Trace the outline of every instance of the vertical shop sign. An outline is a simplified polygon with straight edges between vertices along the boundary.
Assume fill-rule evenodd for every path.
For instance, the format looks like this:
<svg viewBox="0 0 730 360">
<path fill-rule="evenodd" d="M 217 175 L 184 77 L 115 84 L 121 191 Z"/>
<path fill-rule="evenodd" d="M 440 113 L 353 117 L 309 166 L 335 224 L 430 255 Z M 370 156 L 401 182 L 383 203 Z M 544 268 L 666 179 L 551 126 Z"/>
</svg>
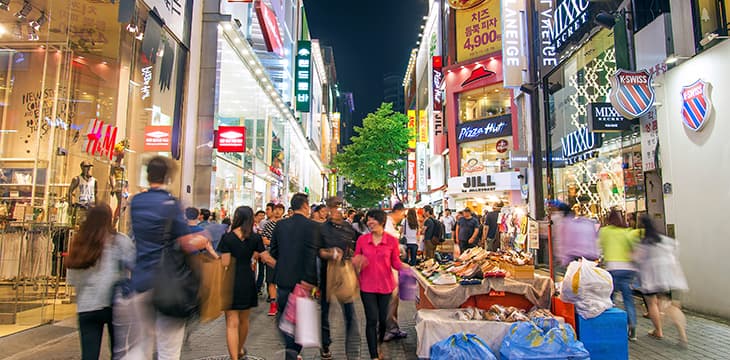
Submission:
<svg viewBox="0 0 730 360">
<path fill-rule="evenodd" d="M 311 41 L 301 40 L 297 42 L 297 50 L 295 70 L 295 86 L 296 110 L 302 112 L 310 112 L 311 106 L 311 93 L 310 89 L 311 79 Z"/>
<path fill-rule="evenodd" d="M 217 151 L 221 153 L 232 152 L 245 152 L 245 138 L 246 128 L 242 126 L 219 126 L 215 138 L 214 145 Z"/>
<path fill-rule="evenodd" d="M 442 111 L 433 111 L 433 117 L 434 123 L 433 127 L 434 134 L 433 153 L 436 155 L 441 155 L 446 148 L 446 140 L 445 125 Z"/>
<path fill-rule="evenodd" d="M 329 174 L 328 185 L 328 196 L 333 197 L 337 195 L 337 175 L 335 174 Z"/>
<path fill-rule="evenodd" d="M 424 110 L 419 110 L 418 115 L 418 138 L 417 142 L 426 143 L 428 142 L 428 123 L 427 112 Z"/>
<path fill-rule="evenodd" d="M 456 36 L 457 62 L 460 62 L 500 51 L 502 46 L 502 41 L 501 26 L 499 21 L 500 17 L 500 0 L 486 0 L 478 6 L 469 9 L 461 10 L 456 10 Z"/>
<path fill-rule="evenodd" d="M 416 162 L 415 153 L 411 152 L 408 154 L 407 169 L 407 187 L 408 191 L 416 191 Z"/>
<path fill-rule="evenodd" d="M 408 119 L 408 123 L 409 135 L 410 135 L 408 145 L 410 149 L 416 149 L 417 121 L 416 114 L 416 110 L 407 110 Z"/>
<path fill-rule="evenodd" d="M 577 38 L 585 32 L 582 28 L 588 23 L 591 18 L 589 10 L 590 0 L 564 0 L 555 7 L 553 14 L 553 38 L 555 47 L 558 51 L 565 47 L 572 39 Z"/>
<path fill-rule="evenodd" d="M 105 123 L 98 119 L 91 119 L 88 125 L 87 138 L 83 145 L 84 152 L 85 152 L 93 156 L 102 156 L 107 157 L 112 161 L 118 128 Z"/>
<path fill-rule="evenodd" d="M 335 145 L 339 145 L 340 143 L 340 124 L 341 116 L 339 112 L 335 112 L 332 117 L 333 121 L 332 126 L 333 140 L 333 144 Z"/>
<path fill-rule="evenodd" d="M 258 21 L 262 32 L 267 50 L 283 57 L 284 55 L 284 47 L 278 22 L 275 12 L 267 5 L 260 0 L 255 2 L 255 7 Z"/>
<path fill-rule="evenodd" d="M 428 192 L 428 164 L 427 143 L 417 143 L 416 148 L 416 157 L 417 167 L 416 171 L 417 183 L 417 192 Z"/>
<path fill-rule="evenodd" d="M 659 139 L 658 138 L 658 124 L 656 108 L 653 108 L 640 118 L 641 130 L 641 146 L 643 171 L 646 172 L 656 170 L 657 166 L 656 161 L 656 151 Z"/>
<path fill-rule="evenodd" d="M 146 126 L 145 130 L 144 151 L 157 152 L 167 152 L 171 151 L 171 141 L 172 126 Z"/>
<path fill-rule="evenodd" d="M 539 14 L 539 27 L 540 49 L 540 55 L 539 53 L 540 62 L 539 66 L 541 67 L 540 74 L 547 74 L 549 70 L 558 65 L 558 61 L 557 54 L 552 35 L 553 25 L 553 0 L 539 0 L 537 4 L 537 10 Z"/>
<path fill-rule="evenodd" d="M 524 38 L 526 34 L 524 13 L 526 5 L 525 0 L 502 0 L 502 34 L 503 38 L 502 55 L 502 62 L 504 78 L 504 87 L 509 88 L 519 88 L 523 83 L 523 73 L 526 69 L 527 64 Z"/>
<path fill-rule="evenodd" d="M 187 17 L 191 9 L 192 1 L 184 0 L 143 0 L 149 8 L 156 12 L 164 23 L 180 41 L 184 42 L 186 41 L 185 32 L 185 27 L 187 22 Z"/>
<path fill-rule="evenodd" d="M 446 137 L 442 111 L 443 107 L 442 96 L 441 97 L 442 92 L 441 88 L 443 84 L 443 62 L 441 56 L 432 56 L 432 76 L 433 112 L 433 132 L 434 140 L 432 148 L 435 155 L 439 155 L 446 149 Z"/>
</svg>

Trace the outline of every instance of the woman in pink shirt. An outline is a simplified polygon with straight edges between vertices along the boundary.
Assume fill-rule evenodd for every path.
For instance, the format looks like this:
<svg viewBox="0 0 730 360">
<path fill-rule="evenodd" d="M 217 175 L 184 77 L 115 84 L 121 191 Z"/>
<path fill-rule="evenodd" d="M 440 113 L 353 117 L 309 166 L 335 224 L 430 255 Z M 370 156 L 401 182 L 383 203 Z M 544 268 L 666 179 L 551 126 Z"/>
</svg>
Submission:
<svg viewBox="0 0 730 360">
<path fill-rule="evenodd" d="M 356 245 L 355 254 L 352 261 L 354 265 L 359 271 L 359 279 L 362 299 L 366 317 L 366 336 L 371 359 L 383 359 L 379 354 L 378 347 L 383 341 L 386 330 L 386 323 L 391 295 L 396 286 L 393 275 L 392 269 L 400 270 L 408 266 L 400 262 L 399 253 L 399 240 L 384 231 L 384 226 L 386 222 L 386 214 L 383 210 L 374 209 L 369 211 L 366 216 L 368 228 L 372 231 L 359 237 Z"/>
</svg>

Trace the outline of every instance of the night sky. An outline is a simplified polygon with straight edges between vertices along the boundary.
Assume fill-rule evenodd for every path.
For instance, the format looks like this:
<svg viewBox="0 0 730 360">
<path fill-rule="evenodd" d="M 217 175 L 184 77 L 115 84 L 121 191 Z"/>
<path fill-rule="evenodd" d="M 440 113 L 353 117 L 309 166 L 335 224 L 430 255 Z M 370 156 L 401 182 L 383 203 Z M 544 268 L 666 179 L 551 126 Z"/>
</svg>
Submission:
<svg viewBox="0 0 730 360">
<path fill-rule="evenodd" d="M 424 23 L 423 16 L 427 13 L 428 0 L 303 0 L 312 37 L 320 40 L 323 45 L 333 47 L 340 91 L 349 91 L 354 93 L 355 112 L 354 117 L 358 122 L 379 106 L 383 98 L 383 78 L 385 73 L 397 73 L 403 79 L 411 49 L 415 47 L 420 29 L 420 25 Z"/>
</svg>

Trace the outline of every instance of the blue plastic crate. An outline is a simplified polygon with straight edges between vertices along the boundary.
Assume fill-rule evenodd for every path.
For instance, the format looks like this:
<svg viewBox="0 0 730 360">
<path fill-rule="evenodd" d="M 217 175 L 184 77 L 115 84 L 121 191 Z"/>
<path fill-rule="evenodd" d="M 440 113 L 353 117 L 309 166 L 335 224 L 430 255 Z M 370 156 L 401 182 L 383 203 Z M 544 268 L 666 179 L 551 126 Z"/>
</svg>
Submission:
<svg viewBox="0 0 730 360">
<path fill-rule="evenodd" d="M 628 325 L 626 312 L 618 308 L 613 308 L 606 311 L 598 317 L 590 319 L 586 319 L 581 316 L 577 316 L 576 323 L 578 338 L 589 352 L 592 360 L 628 360 Z"/>
</svg>

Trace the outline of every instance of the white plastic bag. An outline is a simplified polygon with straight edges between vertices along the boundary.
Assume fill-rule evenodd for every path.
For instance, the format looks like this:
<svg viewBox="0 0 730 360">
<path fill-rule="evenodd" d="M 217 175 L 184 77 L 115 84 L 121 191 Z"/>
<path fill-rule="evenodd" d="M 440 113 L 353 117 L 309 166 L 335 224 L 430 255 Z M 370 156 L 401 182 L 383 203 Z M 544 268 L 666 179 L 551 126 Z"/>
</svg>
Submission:
<svg viewBox="0 0 730 360">
<path fill-rule="evenodd" d="M 321 344 L 320 316 L 317 302 L 309 297 L 301 297 L 296 299 L 296 312 L 295 335 L 295 342 L 305 348 L 319 348 Z"/>
<path fill-rule="evenodd" d="M 565 302 L 574 304 L 578 314 L 587 319 L 593 318 L 598 316 L 606 310 L 613 307 L 611 299 L 611 295 L 613 291 L 613 284 L 611 275 L 606 270 L 599 268 L 595 262 L 584 259 L 574 261 L 569 264 L 561 287 L 560 299 Z"/>
</svg>

